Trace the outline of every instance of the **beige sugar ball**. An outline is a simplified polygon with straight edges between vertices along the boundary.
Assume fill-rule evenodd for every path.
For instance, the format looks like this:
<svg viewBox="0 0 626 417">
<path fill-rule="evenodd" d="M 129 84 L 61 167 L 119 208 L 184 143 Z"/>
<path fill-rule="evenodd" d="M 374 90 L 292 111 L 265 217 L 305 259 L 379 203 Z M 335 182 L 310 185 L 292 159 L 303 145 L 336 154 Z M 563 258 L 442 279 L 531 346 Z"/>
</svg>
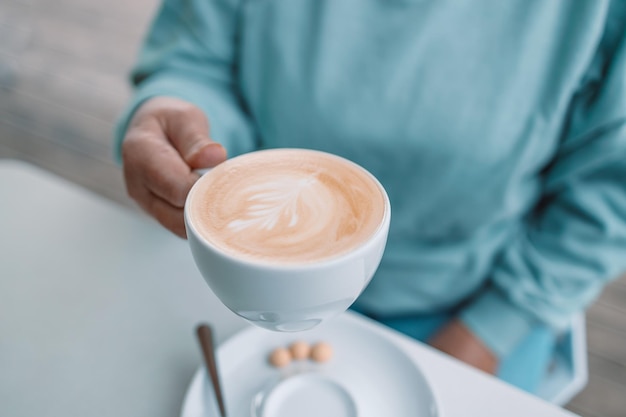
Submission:
<svg viewBox="0 0 626 417">
<path fill-rule="evenodd" d="M 278 347 L 271 352 L 269 359 L 270 364 L 276 367 L 281 368 L 286 366 L 290 363 L 292 359 L 292 355 L 288 349 L 282 347 Z"/>
<path fill-rule="evenodd" d="M 303 341 L 294 341 L 289 347 L 290 352 L 294 360 L 303 360 L 308 358 L 310 354 L 311 348 L 309 344 Z"/>
<path fill-rule="evenodd" d="M 319 342 L 312 346 L 310 355 L 311 359 L 317 362 L 326 362 L 331 359 L 333 354 L 333 350 L 330 344 L 326 342 Z"/>
</svg>

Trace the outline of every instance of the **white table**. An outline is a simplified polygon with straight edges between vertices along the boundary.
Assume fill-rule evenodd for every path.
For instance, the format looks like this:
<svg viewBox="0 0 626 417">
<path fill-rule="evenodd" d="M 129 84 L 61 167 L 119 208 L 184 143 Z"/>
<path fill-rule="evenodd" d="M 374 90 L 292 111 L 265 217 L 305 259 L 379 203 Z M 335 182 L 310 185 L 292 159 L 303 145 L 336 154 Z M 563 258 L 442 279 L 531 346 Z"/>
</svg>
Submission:
<svg viewBox="0 0 626 417">
<path fill-rule="evenodd" d="M 215 324 L 218 343 L 245 327 L 246 323 L 221 305 L 197 272 L 185 241 L 172 236 L 150 219 L 113 203 L 30 165 L 0 159 L 0 417 L 129 416 L 178 417 L 183 397 L 192 376 L 201 361 L 194 334 L 195 325 L 201 320 Z M 447 357 L 428 347 L 389 330 L 389 335 L 409 351 L 432 385 L 445 417 L 534 416 L 556 417 L 573 415 Z"/>
</svg>

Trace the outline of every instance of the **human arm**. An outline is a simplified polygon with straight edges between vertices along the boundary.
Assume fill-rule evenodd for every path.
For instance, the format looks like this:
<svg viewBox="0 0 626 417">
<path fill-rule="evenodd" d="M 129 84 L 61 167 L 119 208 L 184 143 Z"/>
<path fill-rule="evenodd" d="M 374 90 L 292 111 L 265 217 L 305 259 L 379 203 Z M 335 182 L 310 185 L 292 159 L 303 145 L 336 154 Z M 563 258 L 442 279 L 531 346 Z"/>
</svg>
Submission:
<svg viewBox="0 0 626 417">
<path fill-rule="evenodd" d="M 162 224 L 179 236 L 184 236 L 182 209 L 184 198 L 197 177 L 192 170 L 212 166 L 226 158 L 226 153 L 213 140 L 222 144 L 231 155 L 245 152 L 257 146 L 251 124 L 240 103 L 235 80 L 236 76 L 237 20 L 238 3 L 234 0 L 217 0 L 208 2 L 197 0 L 165 0 L 148 34 L 132 76 L 135 94 L 127 109 L 118 122 L 115 140 L 116 157 L 122 161 L 129 195 Z"/>
<path fill-rule="evenodd" d="M 583 310 L 598 296 L 607 281 L 616 277 L 626 269 L 626 31 L 623 19 L 613 19 L 579 90 L 572 100 L 560 143 L 551 162 L 542 173 L 543 197 L 525 220 L 517 235 L 502 251 L 490 272 L 490 283 L 460 314 L 460 320 L 497 358 L 509 354 L 536 323 L 544 323 L 558 330 L 567 326 L 572 315 Z"/>
</svg>

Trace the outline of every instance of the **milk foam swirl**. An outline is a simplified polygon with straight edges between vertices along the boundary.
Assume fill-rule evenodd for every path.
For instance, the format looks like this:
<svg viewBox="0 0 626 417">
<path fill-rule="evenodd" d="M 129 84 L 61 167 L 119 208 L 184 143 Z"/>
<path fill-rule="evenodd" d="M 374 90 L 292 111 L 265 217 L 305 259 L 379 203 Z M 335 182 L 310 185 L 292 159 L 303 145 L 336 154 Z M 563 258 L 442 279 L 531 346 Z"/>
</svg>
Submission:
<svg viewBox="0 0 626 417">
<path fill-rule="evenodd" d="M 377 229 L 383 219 L 385 202 L 381 189 L 368 173 L 351 163 L 335 156 L 313 151 L 283 149 L 246 154 L 222 164 L 203 177 L 194 188 L 190 200 L 191 221 L 205 239 L 231 255 L 277 263 L 297 263 L 318 261 L 342 254 L 366 241 Z"/>
<path fill-rule="evenodd" d="M 237 232 L 249 230 L 253 232 L 259 229 L 270 231 L 281 225 L 291 228 L 299 226 L 299 220 L 304 219 L 305 212 L 312 213 L 317 209 L 323 210 L 327 205 L 319 204 L 321 200 L 316 197 L 324 191 L 314 176 L 309 178 L 279 178 L 275 181 L 259 184 L 254 184 L 243 188 L 240 192 L 249 196 L 246 200 L 250 203 L 241 219 L 236 219 L 228 223 L 228 227 Z M 310 190 L 309 188 L 317 186 L 318 190 Z"/>
</svg>

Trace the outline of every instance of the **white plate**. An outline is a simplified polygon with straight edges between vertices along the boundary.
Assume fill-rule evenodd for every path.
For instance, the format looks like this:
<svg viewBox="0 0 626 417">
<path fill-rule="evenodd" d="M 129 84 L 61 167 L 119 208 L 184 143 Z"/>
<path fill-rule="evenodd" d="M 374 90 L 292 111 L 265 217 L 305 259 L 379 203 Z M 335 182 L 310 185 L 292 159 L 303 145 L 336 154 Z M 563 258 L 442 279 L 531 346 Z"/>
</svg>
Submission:
<svg viewBox="0 0 626 417">
<path fill-rule="evenodd" d="M 224 392 L 228 417 L 300 417 L 317 416 L 344 417 L 436 417 L 440 416 L 434 395 L 426 379 L 412 359 L 393 343 L 369 320 L 353 313 L 346 313 L 309 331 L 296 333 L 279 333 L 251 327 L 232 337 L 218 348 L 217 357 Z M 294 362 L 285 368 L 277 369 L 268 364 L 267 357 L 274 348 L 287 345 L 296 340 L 304 340 L 310 343 L 325 341 L 331 344 L 334 351 L 332 359 L 324 365 L 306 361 Z M 199 367 L 189 387 L 183 404 L 181 417 L 218 417 L 219 413 L 211 386 L 203 367 Z"/>
</svg>

